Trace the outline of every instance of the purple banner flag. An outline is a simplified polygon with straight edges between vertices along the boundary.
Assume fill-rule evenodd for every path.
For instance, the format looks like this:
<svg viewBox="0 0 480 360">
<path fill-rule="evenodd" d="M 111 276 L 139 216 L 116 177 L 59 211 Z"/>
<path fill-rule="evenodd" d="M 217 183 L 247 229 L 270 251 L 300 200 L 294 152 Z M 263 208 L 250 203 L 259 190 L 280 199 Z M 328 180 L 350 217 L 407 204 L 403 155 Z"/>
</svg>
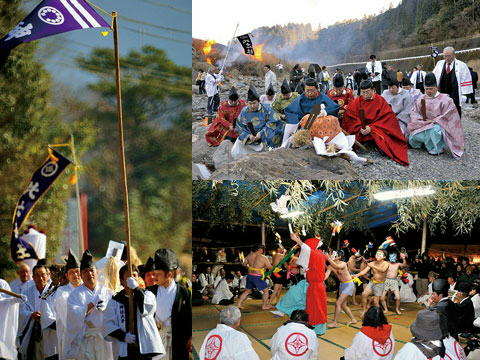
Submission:
<svg viewBox="0 0 480 360">
<path fill-rule="evenodd" d="M 51 150 L 51 154 L 44 162 L 41 167 L 36 170 L 24 192 L 18 200 L 14 213 L 12 226 L 11 247 L 11 253 L 13 261 L 19 261 L 26 258 L 38 258 L 31 244 L 19 237 L 19 232 L 36 204 L 39 200 L 48 190 L 53 183 L 71 162 L 55 150 Z"/>
<path fill-rule="evenodd" d="M 16 25 L 16 27 L 0 40 L 0 52 L 6 54 L 17 45 L 53 35 L 71 31 L 90 28 L 111 27 L 88 3 L 83 0 L 43 0 L 28 16 Z"/>
</svg>

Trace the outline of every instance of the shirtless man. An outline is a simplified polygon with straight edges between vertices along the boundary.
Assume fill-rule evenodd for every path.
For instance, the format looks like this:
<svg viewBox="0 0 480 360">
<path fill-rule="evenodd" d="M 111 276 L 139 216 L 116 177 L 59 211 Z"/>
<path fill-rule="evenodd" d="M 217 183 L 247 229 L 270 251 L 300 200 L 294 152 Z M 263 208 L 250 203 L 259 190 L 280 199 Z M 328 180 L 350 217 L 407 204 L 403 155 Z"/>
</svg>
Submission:
<svg viewBox="0 0 480 360">
<path fill-rule="evenodd" d="M 399 284 L 397 278 L 398 274 L 398 270 L 407 266 L 406 255 L 402 253 L 399 254 L 403 261 L 401 264 L 397 262 L 397 253 L 389 253 L 389 262 L 390 264 L 387 272 L 384 291 L 381 297 L 381 303 L 385 314 L 389 313 L 388 312 L 388 308 L 386 298 L 387 293 L 390 291 L 394 293 L 396 304 L 396 313 L 401 316 L 400 307 L 400 301 Z"/>
<path fill-rule="evenodd" d="M 359 252 L 355 252 L 355 254 L 351 255 L 347 263 L 348 269 L 351 275 L 358 271 L 359 271 L 363 270 L 357 267 L 357 262 L 362 260 L 362 257 Z M 355 305 L 359 305 L 356 301 L 356 286 L 354 286 L 352 297 L 352 304 Z"/>
<path fill-rule="evenodd" d="M 268 303 L 272 304 L 278 300 L 281 294 L 282 289 L 285 284 L 286 286 L 286 273 L 282 265 L 280 272 L 276 273 L 272 273 L 270 277 L 274 285 L 273 292 Z M 274 268 L 286 255 L 286 250 L 281 243 L 277 243 L 276 248 L 276 252 L 272 260 L 272 264 Z"/>
<path fill-rule="evenodd" d="M 273 267 L 265 255 L 263 255 L 264 251 L 264 245 L 258 245 L 253 248 L 253 250 L 245 259 L 243 263 L 244 266 L 248 267 L 248 272 L 246 278 L 246 289 L 240 296 L 238 300 L 238 308 L 243 310 L 242 303 L 246 298 L 255 288 L 260 291 L 264 290 L 262 298 L 263 302 L 262 309 L 267 310 L 273 308 L 272 306 L 268 304 L 269 294 L 266 281 L 262 280 L 263 274 L 267 268 L 269 270 L 273 268 Z"/>
<path fill-rule="evenodd" d="M 367 304 L 368 296 L 373 293 L 373 302 L 375 306 L 379 306 L 379 300 L 383 293 L 387 271 L 390 264 L 386 261 L 385 262 L 386 254 L 384 250 L 380 249 L 376 251 L 375 260 L 368 263 L 366 267 L 360 272 L 353 276 L 358 278 L 366 274 L 371 270 L 373 275 L 370 281 L 363 291 L 361 300 L 363 309 L 361 316 L 362 318 L 367 309 Z"/>
<path fill-rule="evenodd" d="M 348 297 L 352 295 L 356 285 L 354 283 L 346 262 L 342 261 L 341 256 L 334 251 L 333 256 L 329 254 L 326 255 L 326 259 L 330 264 L 327 268 L 325 279 L 325 281 L 333 270 L 340 282 L 339 291 L 339 295 L 336 301 L 335 313 L 332 323 L 327 325 L 328 328 L 333 328 L 338 326 L 337 319 L 343 309 L 347 315 L 351 318 L 350 324 L 354 324 L 358 323 L 347 304 Z"/>
</svg>

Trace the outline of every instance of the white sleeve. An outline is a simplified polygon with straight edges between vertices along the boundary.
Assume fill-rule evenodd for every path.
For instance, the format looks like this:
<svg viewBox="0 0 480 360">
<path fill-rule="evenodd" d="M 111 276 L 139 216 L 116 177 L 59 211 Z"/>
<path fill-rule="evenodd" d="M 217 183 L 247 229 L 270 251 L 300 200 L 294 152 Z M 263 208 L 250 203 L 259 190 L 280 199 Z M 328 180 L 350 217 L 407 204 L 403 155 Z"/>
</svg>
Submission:
<svg viewBox="0 0 480 360">
<path fill-rule="evenodd" d="M 309 263 L 311 250 L 309 246 L 304 243 L 301 245 L 301 249 L 297 262 L 295 263 L 305 269 L 307 269 Z"/>
<path fill-rule="evenodd" d="M 309 360 L 314 360 L 318 359 L 318 353 L 319 341 L 317 338 L 315 332 L 313 335 L 312 333 L 311 343 L 312 341 L 315 345 L 312 348 L 312 353 L 310 356 Z"/>
<path fill-rule="evenodd" d="M 115 300 L 111 300 L 108 304 L 103 317 L 103 335 L 106 340 L 109 341 L 115 340 L 108 335 L 116 330 L 121 329 L 116 313 L 119 311 L 117 304 L 119 304 Z"/>
<path fill-rule="evenodd" d="M 45 329 L 53 324 L 56 320 L 56 313 L 54 304 L 55 300 L 56 294 L 52 294 L 45 300 L 41 300 L 40 305 L 41 318 L 40 319 L 42 329 Z"/>
<path fill-rule="evenodd" d="M 67 318 L 68 330 L 65 337 L 64 352 L 67 358 L 77 358 L 81 343 L 85 340 L 83 338 L 85 330 L 85 319 L 87 308 L 87 306 L 81 303 L 80 296 L 71 293 L 68 299 L 67 306 Z"/>
<path fill-rule="evenodd" d="M 411 343 L 406 343 L 399 351 L 394 359 L 397 360 L 420 360 L 425 359 L 425 357 L 416 347 L 416 346 Z"/>
<path fill-rule="evenodd" d="M 204 273 L 200 274 L 199 279 L 202 287 L 205 288 L 208 284 L 208 282 L 207 282 L 204 274 L 202 274 Z"/>
<path fill-rule="evenodd" d="M 247 359 L 252 360 L 259 360 L 258 354 L 255 352 L 252 346 L 251 342 L 246 335 L 241 337 L 238 340 L 237 350 L 235 354 L 233 354 L 233 360 L 243 360 Z"/>
<path fill-rule="evenodd" d="M 345 350 L 344 356 L 345 360 L 360 360 L 363 358 L 362 357 L 359 351 L 365 347 L 364 341 L 362 341 L 362 337 L 360 332 L 357 332 L 352 341 L 352 343 L 350 347 L 346 349 Z"/>
</svg>

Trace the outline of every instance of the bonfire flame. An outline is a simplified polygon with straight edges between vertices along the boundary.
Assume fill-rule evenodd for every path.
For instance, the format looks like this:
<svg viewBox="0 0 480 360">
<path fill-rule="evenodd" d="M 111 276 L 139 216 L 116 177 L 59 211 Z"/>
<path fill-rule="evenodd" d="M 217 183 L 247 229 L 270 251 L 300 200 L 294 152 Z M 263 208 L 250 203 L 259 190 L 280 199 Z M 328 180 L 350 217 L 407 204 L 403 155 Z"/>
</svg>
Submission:
<svg viewBox="0 0 480 360">
<path fill-rule="evenodd" d="M 254 45 L 254 53 L 253 57 L 258 61 L 263 61 L 262 52 L 262 50 L 265 44 Z"/>
<path fill-rule="evenodd" d="M 207 57 L 206 59 L 207 63 L 211 65 L 212 63 L 212 61 L 210 57 Z"/>
<path fill-rule="evenodd" d="M 204 55 L 209 55 L 212 49 L 212 45 L 213 45 L 217 42 L 214 40 L 207 40 L 205 44 L 202 50 L 203 50 Z"/>
</svg>

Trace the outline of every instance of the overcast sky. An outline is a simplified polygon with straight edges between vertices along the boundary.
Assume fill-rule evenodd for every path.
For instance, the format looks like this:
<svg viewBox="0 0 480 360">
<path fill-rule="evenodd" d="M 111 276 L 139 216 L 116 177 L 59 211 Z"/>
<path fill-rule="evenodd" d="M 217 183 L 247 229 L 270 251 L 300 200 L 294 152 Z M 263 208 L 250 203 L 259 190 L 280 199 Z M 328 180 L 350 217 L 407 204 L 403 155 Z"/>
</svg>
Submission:
<svg viewBox="0 0 480 360">
<path fill-rule="evenodd" d="M 237 35 L 247 33 L 260 26 L 284 25 L 288 23 L 311 23 L 316 29 L 319 25 L 326 27 L 340 21 L 362 17 L 366 14 L 371 16 L 389 8 L 390 4 L 397 6 L 402 0 L 370 0 L 366 1 L 350 0 L 278 0 L 274 1 L 256 0 L 242 0 L 241 2 L 229 0 L 192 0 L 192 25 L 193 37 L 201 39 L 212 39 L 226 44 L 233 34 L 236 24 L 240 23 Z"/>
</svg>

